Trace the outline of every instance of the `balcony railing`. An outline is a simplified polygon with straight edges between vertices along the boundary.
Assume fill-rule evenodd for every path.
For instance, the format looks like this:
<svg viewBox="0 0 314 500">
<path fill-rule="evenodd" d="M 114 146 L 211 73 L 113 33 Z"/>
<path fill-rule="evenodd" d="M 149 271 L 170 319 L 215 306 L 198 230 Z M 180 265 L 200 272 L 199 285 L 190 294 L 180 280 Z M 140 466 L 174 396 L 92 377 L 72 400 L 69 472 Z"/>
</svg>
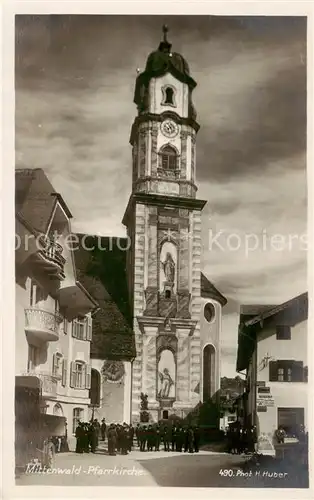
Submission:
<svg viewBox="0 0 314 500">
<path fill-rule="evenodd" d="M 40 266 L 47 272 L 50 277 L 62 280 L 65 276 L 64 273 L 64 269 L 65 259 L 62 255 L 63 250 L 62 246 L 45 235 L 43 235 L 38 238 L 39 249 L 36 255 L 35 254 L 35 259 Z"/>
<path fill-rule="evenodd" d="M 21 375 L 27 376 L 36 377 L 40 380 L 41 396 L 44 398 L 55 398 L 57 395 L 57 387 L 58 379 L 50 374 L 34 370 L 29 371 L 25 372 Z"/>
<path fill-rule="evenodd" d="M 59 338 L 59 333 L 60 323 L 64 320 L 60 314 L 56 313 L 49 312 L 41 309 L 35 308 L 29 308 L 25 310 L 25 318 L 26 322 L 25 326 L 25 330 L 28 334 L 32 335 L 43 342 L 53 341 L 57 341 Z"/>
</svg>

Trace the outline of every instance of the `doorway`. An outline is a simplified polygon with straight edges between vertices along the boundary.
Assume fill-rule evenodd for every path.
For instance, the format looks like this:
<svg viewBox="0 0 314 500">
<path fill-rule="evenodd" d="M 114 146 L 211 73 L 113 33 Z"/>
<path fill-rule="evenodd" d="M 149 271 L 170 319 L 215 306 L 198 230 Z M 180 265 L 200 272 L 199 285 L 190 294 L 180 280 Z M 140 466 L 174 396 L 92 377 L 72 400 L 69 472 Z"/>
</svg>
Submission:
<svg viewBox="0 0 314 500">
<path fill-rule="evenodd" d="M 168 410 L 163 410 L 162 417 L 164 419 L 168 419 L 169 415 Z"/>
</svg>

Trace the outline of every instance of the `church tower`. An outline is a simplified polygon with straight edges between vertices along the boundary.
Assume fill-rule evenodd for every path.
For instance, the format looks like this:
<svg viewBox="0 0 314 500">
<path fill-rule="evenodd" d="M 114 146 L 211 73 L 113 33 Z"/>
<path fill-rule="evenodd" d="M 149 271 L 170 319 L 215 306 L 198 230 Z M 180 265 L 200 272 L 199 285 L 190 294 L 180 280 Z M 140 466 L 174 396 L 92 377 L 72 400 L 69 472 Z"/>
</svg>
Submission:
<svg viewBox="0 0 314 500">
<path fill-rule="evenodd" d="M 200 336 L 201 294 L 201 212 L 206 202 L 196 198 L 196 138 L 199 128 L 192 100 L 192 93 L 196 83 L 190 74 L 189 67 L 183 56 L 172 51 L 167 36 L 168 28 L 163 26 L 164 37 L 157 50 L 151 53 L 147 60 L 145 71 L 139 74 L 136 81 L 134 101 L 137 107 L 137 114 L 132 127 L 130 140 L 133 156 L 132 192 L 123 220 L 129 239 L 128 262 L 128 279 L 130 299 L 133 309 L 133 326 L 136 342 L 136 356 L 132 368 L 131 393 L 131 418 L 133 422 L 140 421 L 141 394 L 147 395 L 148 411 L 154 421 L 175 414 L 182 417 L 191 411 L 200 400 L 202 346 Z"/>
</svg>

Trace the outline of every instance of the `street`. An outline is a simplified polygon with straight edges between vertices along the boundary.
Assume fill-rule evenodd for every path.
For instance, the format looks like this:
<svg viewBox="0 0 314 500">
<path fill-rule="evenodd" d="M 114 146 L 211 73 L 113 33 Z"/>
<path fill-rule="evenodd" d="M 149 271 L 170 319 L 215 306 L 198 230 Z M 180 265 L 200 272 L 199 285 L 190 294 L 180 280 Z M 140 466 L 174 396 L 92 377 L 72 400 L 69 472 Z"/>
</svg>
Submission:
<svg viewBox="0 0 314 500">
<path fill-rule="evenodd" d="M 16 479 L 16 486 L 37 485 L 46 486 L 148 486 L 185 487 L 237 487 L 258 488 L 269 487 L 274 488 L 303 487 L 295 483 L 296 477 L 290 472 L 277 472 L 271 477 L 274 471 L 258 472 L 248 470 L 245 475 L 241 470 L 245 457 L 207 451 L 201 451 L 197 454 L 188 454 L 172 452 L 141 452 L 136 449 L 126 456 L 121 455 L 109 456 L 101 444 L 96 454 L 78 454 L 71 452 L 56 455 L 55 462 L 53 469 L 43 474 L 29 468 L 29 472 Z"/>
</svg>

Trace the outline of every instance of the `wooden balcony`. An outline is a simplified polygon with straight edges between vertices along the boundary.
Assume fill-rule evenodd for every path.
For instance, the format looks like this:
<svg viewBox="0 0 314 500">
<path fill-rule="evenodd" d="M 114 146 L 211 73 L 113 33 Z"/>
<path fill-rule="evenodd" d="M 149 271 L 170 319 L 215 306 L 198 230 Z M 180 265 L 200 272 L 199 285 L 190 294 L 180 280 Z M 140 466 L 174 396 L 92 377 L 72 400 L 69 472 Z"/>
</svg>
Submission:
<svg viewBox="0 0 314 500">
<path fill-rule="evenodd" d="M 62 246 L 45 235 L 41 235 L 37 240 L 38 244 L 38 251 L 34 254 L 33 258 L 35 263 L 52 279 L 64 280 L 65 276 L 64 271 L 65 259 L 62 255 L 63 250 Z"/>
<path fill-rule="evenodd" d="M 36 308 L 29 308 L 25 310 L 25 330 L 28 336 L 35 337 L 37 341 L 46 342 L 53 341 L 57 341 L 59 338 L 59 330 L 60 324 L 63 320 L 62 315 L 53 313 L 40 309 Z"/>
</svg>

